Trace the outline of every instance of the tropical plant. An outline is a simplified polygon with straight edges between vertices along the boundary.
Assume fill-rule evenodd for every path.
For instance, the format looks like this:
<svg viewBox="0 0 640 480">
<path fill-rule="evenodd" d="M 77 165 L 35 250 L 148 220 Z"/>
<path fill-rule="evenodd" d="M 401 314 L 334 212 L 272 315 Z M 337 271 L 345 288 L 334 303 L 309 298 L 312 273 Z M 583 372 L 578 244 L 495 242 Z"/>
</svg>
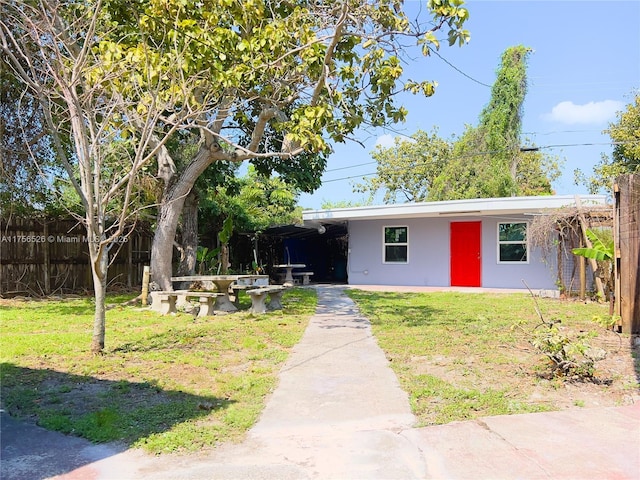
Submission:
<svg viewBox="0 0 640 480">
<path fill-rule="evenodd" d="M 198 246 L 196 252 L 197 270 L 199 275 L 207 274 L 215 270 L 215 264 L 217 261 L 217 256 L 219 252 L 219 249 L 214 249 L 210 250 L 208 247 Z"/>
<path fill-rule="evenodd" d="M 585 233 L 592 246 L 586 247 L 575 248 L 571 251 L 576 255 L 591 259 L 596 260 L 598 267 L 597 272 L 593 273 L 602 277 L 607 291 L 607 295 L 611 295 L 614 290 L 614 269 L 615 247 L 611 229 L 601 229 L 593 230 L 587 229 Z"/>
<path fill-rule="evenodd" d="M 591 241 L 593 247 L 586 247 L 574 248 L 572 251 L 574 254 L 599 261 L 613 261 L 614 257 L 614 242 L 612 236 L 606 237 L 602 229 L 599 233 L 594 230 L 587 230 L 586 233 L 587 238 Z"/>
<path fill-rule="evenodd" d="M 544 317 L 537 299 L 524 280 L 524 284 L 529 291 L 534 303 L 534 308 L 540 321 L 531 331 L 524 328 L 523 320 L 518 320 L 511 328 L 520 330 L 525 333 L 530 344 L 546 357 L 550 361 L 550 376 L 559 376 L 571 379 L 593 379 L 595 372 L 595 363 L 606 358 L 606 351 L 591 346 L 588 340 L 595 335 L 590 332 L 582 332 L 575 336 L 570 335 L 560 327 L 561 320 L 556 318 L 548 320 Z"/>
</svg>

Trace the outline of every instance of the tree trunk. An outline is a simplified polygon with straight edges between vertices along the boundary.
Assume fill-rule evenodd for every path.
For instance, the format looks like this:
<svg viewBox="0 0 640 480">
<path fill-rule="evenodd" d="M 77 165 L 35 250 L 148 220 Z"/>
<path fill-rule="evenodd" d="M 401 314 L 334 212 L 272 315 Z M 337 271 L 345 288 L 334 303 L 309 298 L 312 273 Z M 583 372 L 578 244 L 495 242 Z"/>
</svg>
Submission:
<svg viewBox="0 0 640 480">
<path fill-rule="evenodd" d="M 181 239 L 182 249 L 180 261 L 178 268 L 178 276 L 193 275 L 195 272 L 197 256 L 198 236 L 198 212 L 199 198 L 197 192 L 196 194 L 193 188 L 186 198 L 182 214 L 182 232 Z"/>
<path fill-rule="evenodd" d="M 213 161 L 224 158 L 224 153 L 220 153 L 218 144 L 212 143 L 207 145 L 203 145 L 192 162 L 179 175 L 165 191 L 160 205 L 157 224 L 152 245 L 150 263 L 152 280 L 163 290 L 172 290 L 171 278 L 172 274 L 172 261 L 173 247 L 179 219 L 187 196 L 191 191 L 197 179 Z"/>
<path fill-rule="evenodd" d="M 221 267 L 221 274 L 223 275 L 227 275 L 229 270 L 229 244 L 224 242 L 221 246 L 220 255 L 221 261 L 220 259 Z"/>
<path fill-rule="evenodd" d="M 108 253 L 106 248 L 98 249 L 93 245 L 89 245 L 93 282 L 94 286 L 95 308 L 94 316 L 93 333 L 91 348 L 92 353 L 97 354 L 101 353 L 105 347 L 106 311 L 105 304 L 106 296 L 108 261 Z"/>
<path fill-rule="evenodd" d="M 153 282 L 157 283 L 160 289 L 166 291 L 173 290 L 171 281 L 172 271 L 172 267 L 173 245 L 178 223 L 178 218 L 184 202 L 184 197 L 179 197 L 173 201 L 167 201 L 171 196 L 167 195 L 160 206 L 156 228 L 152 244 L 150 261 L 151 271 L 151 278 Z"/>
</svg>

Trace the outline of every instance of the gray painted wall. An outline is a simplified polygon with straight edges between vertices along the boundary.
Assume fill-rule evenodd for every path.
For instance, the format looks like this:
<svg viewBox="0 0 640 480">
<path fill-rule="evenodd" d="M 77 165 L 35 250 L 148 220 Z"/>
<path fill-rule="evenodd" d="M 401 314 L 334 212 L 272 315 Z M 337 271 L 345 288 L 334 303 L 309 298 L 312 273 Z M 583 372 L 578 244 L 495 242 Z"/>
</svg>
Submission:
<svg viewBox="0 0 640 480">
<path fill-rule="evenodd" d="M 529 248 L 529 262 L 521 264 L 497 264 L 497 222 L 531 221 L 531 217 L 520 215 L 514 215 L 507 217 L 421 218 L 390 220 L 353 220 L 349 222 L 349 244 L 348 279 L 350 284 L 375 285 L 440 286 L 450 286 L 450 256 L 449 249 L 450 222 L 455 221 L 482 221 L 481 250 L 482 254 L 481 271 L 482 288 L 524 288 L 523 278 L 531 289 L 557 289 L 555 259 L 548 259 L 549 264 L 543 262 L 540 250 Z M 408 226 L 408 264 L 383 264 L 383 230 L 384 226 Z"/>
</svg>

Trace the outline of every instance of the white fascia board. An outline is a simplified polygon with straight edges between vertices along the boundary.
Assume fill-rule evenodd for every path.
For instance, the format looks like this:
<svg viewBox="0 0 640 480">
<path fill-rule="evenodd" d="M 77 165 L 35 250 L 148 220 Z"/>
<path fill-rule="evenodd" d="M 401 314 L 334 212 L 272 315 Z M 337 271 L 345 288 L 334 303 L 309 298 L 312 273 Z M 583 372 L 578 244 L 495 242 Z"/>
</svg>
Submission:
<svg viewBox="0 0 640 480">
<path fill-rule="evenodd" d="M 503 198 L 459 200 L 370 206 L 303 211 L 303 221 L 341 221 L 362 219 L 407 218 L 450 216 L 473 216 L 499 214 L 532 213 L 540 213 L 544 211 L 575 206 L 578 197 L 583 207 L 606 205 L 606 195 L 562 195 L 555 196 L 507 197 Z"/>
</svg>

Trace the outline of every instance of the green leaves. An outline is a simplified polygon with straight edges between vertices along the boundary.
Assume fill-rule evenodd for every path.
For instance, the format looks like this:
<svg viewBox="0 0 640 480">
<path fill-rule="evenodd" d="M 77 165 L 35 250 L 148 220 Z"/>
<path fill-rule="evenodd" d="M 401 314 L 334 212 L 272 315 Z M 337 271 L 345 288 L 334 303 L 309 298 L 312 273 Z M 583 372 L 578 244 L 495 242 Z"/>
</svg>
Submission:
<svg viewBox="0 0 640 480">
<path fill-rule="evenodd" d="M 355 190 L 361 192 L 370 192 L 372 196 L 378 189 L 382 188 L 386 190 L 384 199 L 385 203 L 392 203 L 396 201 L 422 201 L 426 200 L 433 183 L 446 164 L 451 154 L 451 143 L 439 137 L 435 128 L 431 133 L 419 131 L 412 135 L 410 139 L 402 140 L 397 136 L 394 146 L 387 148 L 378 146 L 371 156 L 378 162 L 377 176 L 366 180 L 361 184 L 355 186 Z"/>
<path fill-rule="evenodd" d="M 405 85 L 405 90 L 409 91 L 414 94 L 420 93 L 427 97 L 434 95 L 438 83 L 434 81 L 430 81 L 416 82 L 409 80 Z"/>
<path fill-rule="evenodd" d="M 449 38 L 467 39 L 461 27 L 469 16 L 460 0 L 430 2 L 425 17 L 410 23 L 402 9 L 402 2 L 346 1 L 339 6 L 301 2 L 269 4 L 261 0 L 202 2 L 194 0 L 109 0 L 104 16 L 116 20 L 114 30 L 103 32 L 103 45 L 97 53 L 103 61 L 91 75 L 96 82 L 109 70 L 113 75 L 112 89 L 127 97 L 140 113 L 148 112 L 149 104 L 159 98 L 164 104 L 161 109 L 169 116 L 204 107 L 215 113 L 219 105 L 232 99 L 227 118 L 244 119 L 241 123 L 223 123 L 217 131 L 229 145 L 252 137 L 238 134 L 250 130 L 259 123 L 260 109 L 252 110 L 247 106 L 253 102 L 291 112 L 287 119 L 277 116 L 268 121 L 273 127 L 308 152 L 326 152 L 329 148 L 327 140 L 342 141 L 362 124 L 385 125 L 404 121 L 407 111 L 394 103 L 394 95 L 403 89 L 429 96 L 435 93 L 436 82 L 423 81 L 402 85 L 403 68 L 397 56 L 410 37 L 439 48 L 436 32 L 447 25 Z M 234 114 L 245 110 L 243 117 Z"/>
<path fill-rule="evenodd" d="M 599 261 L 612 261 L 614 258 L 614 242 L 611 237 L 607 238 L 603 235 L 599 235 L 595 230 L 587 230 L 586 233 L 587 238 L 591 241 L 593 247 L 575 248 L 572 251 L 574 254 Z"/>
<path fill-rule="evenodd" d="M 490 102 L 480 115 L 478 127 L 467 126 L 465 132 L 452 143 L 437 138 L 435 134 L 430 137 L 418 131 L 412 141 L 400 142 L 390 149 L 379 149 L 371 156 L 379 162 L 377 176 L 356 187 L 356 191 L 375 191 L 381 188 L 387 189 L 384 202 L 407 201 L 429 201 L 476 198 L 505 197 L 515 195 L 542 195 L 551 193 L 551 182 L 559 173 L 558 162 L 537 152 L 519 153 L 522 107 L 526 90 L 526 58 L 530 51 L 527 47 L 517 46 L 505 50 L 493 89 Z M 434 95 L 437 82 L 408 80 L 405 84 L 404 89 L 415 94 Z M 426 52 L 435 45 L 435 35 L 431 31 L 422 38 Z M 448 1 L 440 0 L 432 3 L 445 9 L 452 8 Z M 386 109 L 390 118 L 396 118 L 395 114 Z M 451 32 L 458 36 L 463 34 L 460 30 Z M 415 162 L 419 159 L 425 162 L 419 165 Z M 401 118 L 401 112 L 397 112 L 397 118 Z"/>
<path fill-rule="evenodd" d="M 609 191 L 617 176 L 628 174 L 640 173 L 640 93 L 632 93 L 632 100 L 622 111 L 618 112 L 616 121 L 609 124 L 609 128 L 603 132 L 609 135 L 614 144 L 611 157 L 603 155 L 601 161 L 594 167 L 593 174 L 587 178 L 583 172 L 575 171 L 577 180 L 587 185 L 591 193 L 597 193 L 602 190 Z"/>
</svg>

